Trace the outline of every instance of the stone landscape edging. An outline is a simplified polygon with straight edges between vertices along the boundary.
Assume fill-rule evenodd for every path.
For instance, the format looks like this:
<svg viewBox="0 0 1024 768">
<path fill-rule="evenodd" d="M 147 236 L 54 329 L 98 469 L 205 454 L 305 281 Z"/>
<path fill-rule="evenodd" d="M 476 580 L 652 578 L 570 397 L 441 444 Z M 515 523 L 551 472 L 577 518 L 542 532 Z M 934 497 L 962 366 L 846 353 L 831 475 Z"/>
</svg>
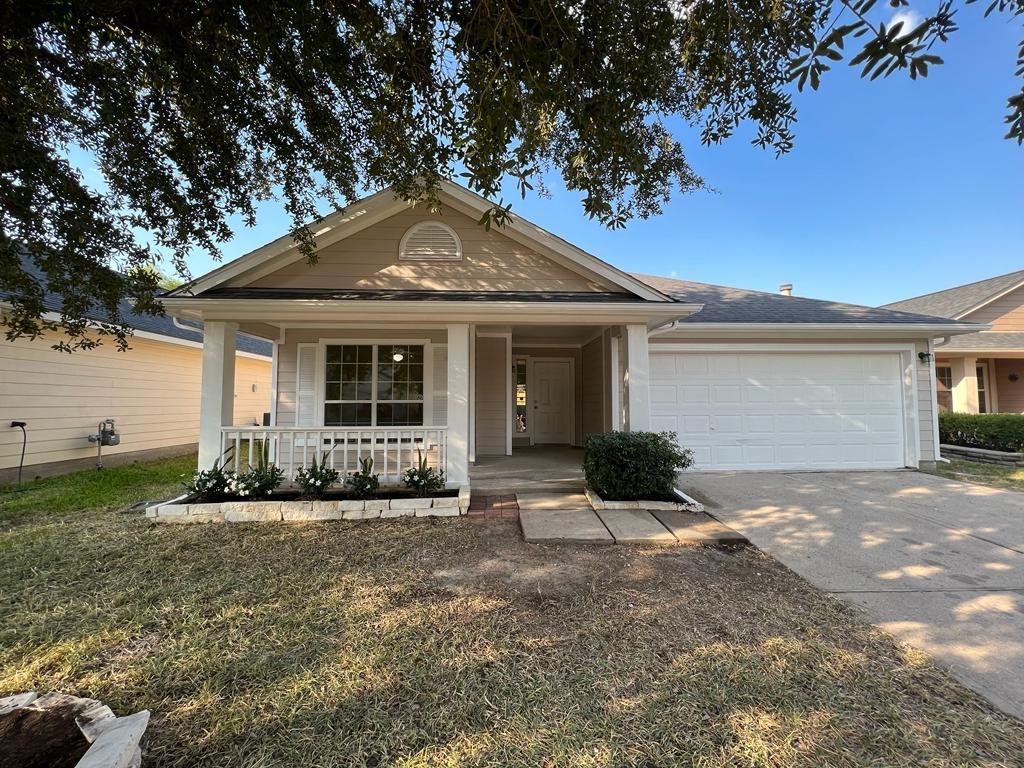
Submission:
<svg viewBox="0 0 1024 768">
<path fill-rule="evenodd" d="M 586 488 L 585 494 L 589 502 L 595 511 L 606 510 L 639 510 L 652 512 L 657 511 L 672 511 L 705 512 L 705 506 L 678 489 L 673 489 L 674 494 L 679 498 L 679 502 L 670 502 L 650 500 L 624 501 L 605 500 L 593 490 Z"/>
<path fill-rule="evenodd" d="M 246 501 L 235 500 L 209 503 L 188 502 L 186 495 L 146 508 L 146 517 L 159 523 L 248 522 L 349 520 L 407 517 L 453 517 L 467 514 L 470 501 L 470 487 L 466 485 L 459 488 L 458 496 L 440 497 L 403 497 L 390 499 L 302 501 L 278 501 L 274 500 Z"/>
</svg>

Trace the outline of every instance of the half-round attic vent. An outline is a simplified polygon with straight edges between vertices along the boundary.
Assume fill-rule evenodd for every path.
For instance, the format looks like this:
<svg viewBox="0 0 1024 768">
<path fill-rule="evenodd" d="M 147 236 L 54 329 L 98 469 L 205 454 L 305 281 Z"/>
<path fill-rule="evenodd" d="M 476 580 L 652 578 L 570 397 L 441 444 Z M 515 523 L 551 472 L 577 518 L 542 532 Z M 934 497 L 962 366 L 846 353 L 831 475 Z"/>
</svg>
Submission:
<svg viewBox="0 0 1024 768">
<path fill-rule="evenodd" d="M 402 237 L 399 248 L 399 260 L 462 260 L 462 248 L 460 239 L 454 230 L 446 224 L 436 221 L 424 221 L 411 226 Z"/>
</svg>

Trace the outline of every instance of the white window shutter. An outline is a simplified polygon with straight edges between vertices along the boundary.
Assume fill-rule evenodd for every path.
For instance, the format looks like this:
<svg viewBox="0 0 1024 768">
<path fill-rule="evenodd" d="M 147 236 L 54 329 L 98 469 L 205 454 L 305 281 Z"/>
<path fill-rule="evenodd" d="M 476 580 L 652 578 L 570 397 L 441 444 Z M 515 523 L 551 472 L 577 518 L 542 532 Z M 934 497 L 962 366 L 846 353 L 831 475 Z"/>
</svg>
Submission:
<svg viewBox="0 0 1024 768">
<path fill-rule="evenodd" d="M 447 345 L 433 345 L 433 394 L 433 426 L 447 426 L 448 389 L 447 384 L 448 362 Z"/>
<path fill-rule="evenodd" d="M 296 380 L 296 426 L 315 426 L 317 408 L 316 399 L 316 372 L 317 344 L 297 344 Z"/>
</svg>

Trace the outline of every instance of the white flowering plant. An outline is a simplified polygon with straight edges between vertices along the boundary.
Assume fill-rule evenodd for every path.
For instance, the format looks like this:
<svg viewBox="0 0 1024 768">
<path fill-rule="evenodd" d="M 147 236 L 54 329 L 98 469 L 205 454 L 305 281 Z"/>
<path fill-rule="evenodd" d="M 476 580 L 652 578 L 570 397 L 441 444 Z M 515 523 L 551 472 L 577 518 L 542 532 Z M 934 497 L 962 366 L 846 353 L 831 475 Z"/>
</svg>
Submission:
<svg viewBox="0 0 1024 768">
<path fill-rule="evenodd" d="M 302 489 L 304 496 L 316 499 L 322 498 L 331 486 L 337 483 L 340 473 L 335 469 L 327 464 L 329 454 L 325 453 L 319 462 L 315 455 L 310 466 L 299 468 L 296 473 L 295 481 Z"/>
<path fill-rule="evenodd" d="M 263 498 L 268 496 L 283 483 L 284 471 L 272 464 L 262 464 L 256 467 L 250 466 L 248 470 L 239 474 L 234 474 L 229 477 L 227 487 L 228 495 L 243 499 Z"/>
<path fill-rule="evenodd" d="M 218 501 L 230 494 L 229 487 L 234 479 L 234 474 L 231 470 L 227 470 L 220 466 L 219 462 L 215 462 L 212 469 L 197 471 L 189 481 L 185 483 L 185 489 L 188 494 L 209 502 Z"/>
<path fill-rule="evenodd" d="M 346 477 L 344 486 L 358 499 L 363 499 L 372 496 L 379 488 L 379 481 L 380 475 L 373 473 L 374 462 L 371 456 L 360 460 L 360 470 Z"/>
<path fill-rule="evenodd" d="M 428 464 L 427 457 L 418 452 L 419 459 L 418 466 L 408 469 L 403 476 L 403 481 L 406 487 L 414 491 L 419 497 L 426 497 L 428 494 L 442 490 L 445 486 L 445 473 L 437 471 Z"/>
</svg>

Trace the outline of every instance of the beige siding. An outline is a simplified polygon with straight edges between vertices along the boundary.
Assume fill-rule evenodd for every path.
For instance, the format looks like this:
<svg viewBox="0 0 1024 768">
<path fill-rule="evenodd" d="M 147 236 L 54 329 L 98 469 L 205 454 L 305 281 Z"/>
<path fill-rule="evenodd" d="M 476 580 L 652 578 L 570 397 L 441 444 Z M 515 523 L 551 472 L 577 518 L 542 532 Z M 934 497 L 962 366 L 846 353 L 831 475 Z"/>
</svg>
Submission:
<svg viewBox="0 0 1024 768">
<path fill-rule="evenodd" d="M 603 334 L 582 347 L 581 352 L 581 425 L 582 437 L 584 441 L 588 435 L 606 431 L 610 407 L 610 388 L 609 355 L 606 345 L 606 335 Z"/>
<path fill-rule="evenodd" d="M 343 240 L 321 248 L 316 265 L 309 265 L 304 259 L 285 266 L 272 274 L 250 282 L 243 276 L 232 284 L 265 287 L 413 290 L 534 291 L 618 291 L 622 289 L 570 270 L 507 237 L 494 228 L 489 231 L 469 217 L 452 210 L 445 210 L 439 215 L 420 210 L 409 210 L 389 218 Z M 399 241 L 409 227 L 422 220 L 440 220 L 454 228 L 462 240 L 463 258 L 460 262 L 398 261 Z"/>
<path fill-rule="evenodd" d="M 935 461 L 934 438 L 935 431 L 931 392 L 932 366 L 916 365 L 917 379 L 918 423 L 920 442 L 920 460 L 926 462 Z M 777 338 L 773 339 L 753 338 L 751 339 L 730 339 L 729 342 L 740 344 L 825 344 L 834 345 L 838 351 L 843 345 L 867 343 L 864 340 L 801 338 Z M 661 344 L 706 342 L 710 344 L 725 344 L 722 339 L 704 339 L 668 334 L 651 338 L 652 349 Z M 911 339 L 886 339 L 885 343 L 913 344 L 917 353 L 927 351 L 929 343 L 925 340 Z"/>
<path fill-rule="evenodd" d="M 575 444 L 582 444 L 582 382 L 581 371 L 582 363 L 581 348 L 572 346 L 562 347 L 540 347 L 518 346 L 513 339 L 513 355 L 528 356 L 532 358 L 571 358 L 574 362 L 575 379 L 573 389 L 575 432 L 573 440 Z"/>
<path fill-rule="evenodd" d="M 994 359 L 995 381 L 997 389 L 998 411 L 1005 413 L 1024 413 L 1024 359 Z M 1017 380 L 1012 382 L 1010 378 L 1011 374 L 1016 374 Z"/>
<path fill-rule="evenodd" d="M 506 367 L 506 338 L 477 336 L 476 345 L 475 368 L 475 406 L 476 456 L 505 455 L 508 420 L 508 402 L 512 395 L 507 392 L 508 373 Z"/>
<path fill-rule="evenodd" d="M 925 462 L 933 462 L 937 460 L 935 449 L 935 441 L 936 415 L 933 410 L 932 391 L 932 378 L 934 374 L 934 365 L 921 365 L 915 360 L 917 376 L 918 423 L 920 438 L 920 461 Z M 928 341 L 917 341 L 915 345 L 915 353 L 928 352 Z"/>
<path fill-rule="evenodd" d="M 383 330 L 361 329 L 303 329 L 288 331 L 284 341 L 278 347 L 278 386 L 277 425 L 284 427 L 295 426 L 297 359 L 298 343 L 316 343 L 323 339 L 346 339 L 385 343 L 398 340 L 428 340 L 435 344 L 447 344 L 447 332 L 442 330 Z"/>
<path fill-rule="evenodd" d="M 94 457 L 97 449 L 85 439 L 103 419 L 114 418 L 121 436 L 121 445 L 103 449 L 110 454 L 197 443 L 201 370 L 201 349 L 146 339 L 133 339 L 129 351 L 119 352 L 109 342 L 94 350 L 67 354 L 52 350 L 53 337 L 32 341 L 25 339 L 0 342 L 0 425 L 16 420 L 29 422 L 25 465 Z M 270 410 L 270 360 L 240 357 L 236 358 L 235 424 L 251 424 L 261 420 L 263 413 Z M 0 429 L 0 468 L 17 466 L 20 456 L 21 430 Z"/>
<path fill-rule="evenodd" d="M 1024 289 L 1017 289 L 996 300 L 963 318 L 971 322 L 992 323 L 992 331 L 1009 332 L 1019 332 L 1024 331 Z"/>
</svg>

